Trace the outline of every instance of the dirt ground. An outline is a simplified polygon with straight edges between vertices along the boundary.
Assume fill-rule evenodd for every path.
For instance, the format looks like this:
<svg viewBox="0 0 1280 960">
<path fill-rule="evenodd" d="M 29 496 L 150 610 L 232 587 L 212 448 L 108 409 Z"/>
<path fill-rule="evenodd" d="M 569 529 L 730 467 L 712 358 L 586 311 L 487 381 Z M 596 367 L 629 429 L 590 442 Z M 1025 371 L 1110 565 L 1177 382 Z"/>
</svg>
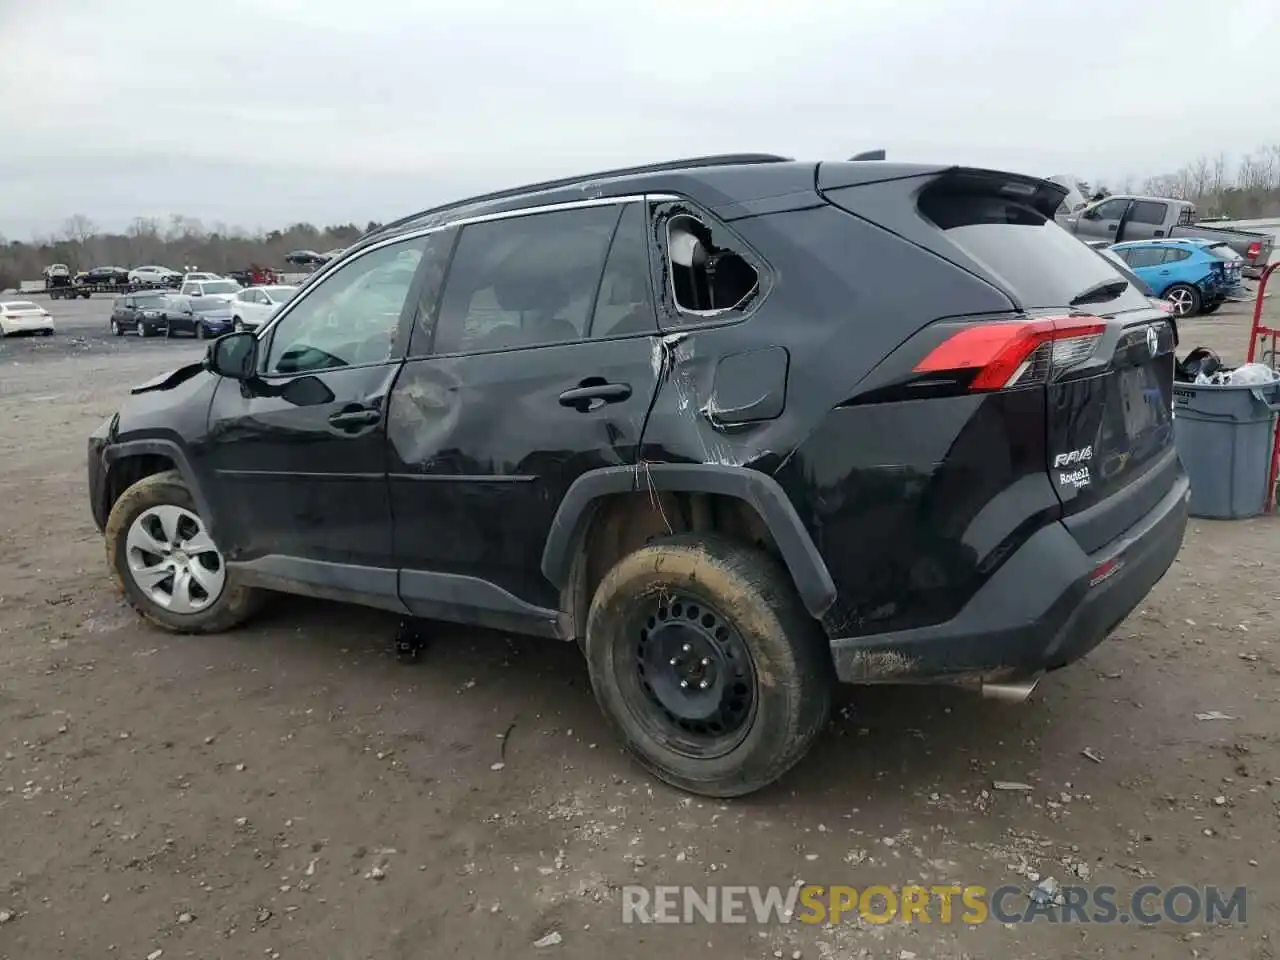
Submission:
<svg viewBox="0 0 1280 960">
<path fill-rule="evenodd" d="M 332 958 L 678 957 L 931 958 L 1186 957 L 1262 960 L 1276 956 L 1280 782 L 1278 687 L 1280 560 L 1277 521 L 1193 522 L 1179 561 L 1141 609 L 1085 661 L 1045 679 L 1029 703 L 1011 707 L 952 690 L 896 688 L 843 692 L 841 708 L 808 759 L 774 789 L 728 804 L 691 800 L 648 779 L 609 740 L 574 646 L 441 626 L 421 665 L 398 665 L 391 650 L 394 620 L 379 613 L 286 599 L 253 626 L 222 638 L 175 638 L 140 624 L 113 590 L 85 497 L 84 439 L 134 384 L 199 353 L 195 343 L 106 338 L 107 299 L 52 305 L 61 327 L 56 338 L 0 342 L 0 543 L 0 958 Z M 942 924 L 909 923 L 624 925 L 619 887 L 625 884 L 967 884 L 1024 886 L 1052 877 L 1060 883 L 1114 884 L 1122 898 L 1142 883 L 1248 886 L 1246 925 Z M 1248 323 L 1234 307 L 1184 333 L 1183 350 L 1207 339 L 1238 360 Z M 1021 781 L 1029 790 L 994 790 L 993 781 Z M 533 946 L 554 931 L 559 944 Z M 1197 720 L 1212 710 L 1232 719 Z"/>
</svg>

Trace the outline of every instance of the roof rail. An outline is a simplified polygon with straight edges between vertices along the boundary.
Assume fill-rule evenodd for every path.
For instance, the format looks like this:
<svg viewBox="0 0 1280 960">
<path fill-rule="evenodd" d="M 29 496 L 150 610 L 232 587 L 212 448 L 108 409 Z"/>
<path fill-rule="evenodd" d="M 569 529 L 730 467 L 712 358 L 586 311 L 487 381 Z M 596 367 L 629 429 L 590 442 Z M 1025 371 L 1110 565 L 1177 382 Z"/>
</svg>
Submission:
<svg viewBox="0 0 1280 960">
<path fill-rule="evenodd" d="M 431 214 L 439 213 L 481 202 L 501 200 L 593 180 L 701 167 L 788 162 L 794 158 L 764 153 L 737 153 L 706 156 L 653 163 L 584 174 L 510 188 L 467 198 L 417 212 L 383 225 L 363 235 L 360 240 L 383 234 Z"/>
</svg>

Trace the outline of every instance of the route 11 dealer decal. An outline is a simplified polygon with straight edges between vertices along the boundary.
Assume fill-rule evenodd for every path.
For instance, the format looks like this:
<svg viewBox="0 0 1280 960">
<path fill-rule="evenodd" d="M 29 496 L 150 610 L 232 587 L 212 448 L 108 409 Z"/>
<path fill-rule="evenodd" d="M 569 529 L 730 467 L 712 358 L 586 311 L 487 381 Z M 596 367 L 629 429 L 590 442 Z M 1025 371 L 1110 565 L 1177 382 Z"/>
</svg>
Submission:
<svg viewBox="0 0 1280 960">
<path fill-rule="evenodd" d="M 1060 470 L 1059 477 L 1059 484 L 1063 486 L 1070 486 L 1079 489 L 1089 485 L 1091 479 L 1090 470 L 1087 464 L 1092 458 L 1092 445 L 1056 455 L 1053 465 L 1055 469 Z M 1078 467 L 1073 470 L 1063 469 L 1074 466 Z"/>
</svg>

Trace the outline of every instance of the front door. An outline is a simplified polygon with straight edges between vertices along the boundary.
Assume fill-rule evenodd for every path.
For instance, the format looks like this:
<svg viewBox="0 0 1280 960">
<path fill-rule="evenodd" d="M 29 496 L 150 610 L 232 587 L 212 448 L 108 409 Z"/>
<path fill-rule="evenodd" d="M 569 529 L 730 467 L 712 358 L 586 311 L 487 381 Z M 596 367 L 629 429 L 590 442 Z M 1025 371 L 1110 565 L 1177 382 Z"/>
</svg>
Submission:
<svg viewBox="0 0 1280 960">
<path fill-rule="evenodd" d="M 226 379 L 218 386 L 209 413 L 208 451 L 217 480 L 220 515 L 227 518 L 224 549 L 231 561 L 252 562 L 273 576 L 326 582 L 335 594 L 373 602 L 380 593 L 395 597 L 395 579 L 385 457 L 386 403 L 400 365 L 406 328 L 414 312 L 407 305 L 425 241 L 420 237 L 372 247 L 319 280 L 295 301 L 259 338 L 259 379 L 244 384 Z"/>
<path fill-rule="evenodd" d="M 1109 199 L 1081 212 L 1078 222 L 1077 235 L 1084 239 L 1108 240 L 1114 243 L 1119 241 L 1119 227 L 1129 205 L 1128 199 Z"/>
<path fill-rule="evenodd" d="M 463 225 L 438 305 L 423 313 L 415 327 L 408 360 L 392 393 L 389 417 L 389 478 L 402 601 L 417 614 L 499 625 L 558 608 L 558 596 L 539 568 L 542 552 L 557 508 L 573 481 L 593 468 L 635 464 L 645 423 L 657 386 L 657 329 L 650 283 L 642 203 L 610 200 L 575 204 L 553 211 Z"/>
</svg>

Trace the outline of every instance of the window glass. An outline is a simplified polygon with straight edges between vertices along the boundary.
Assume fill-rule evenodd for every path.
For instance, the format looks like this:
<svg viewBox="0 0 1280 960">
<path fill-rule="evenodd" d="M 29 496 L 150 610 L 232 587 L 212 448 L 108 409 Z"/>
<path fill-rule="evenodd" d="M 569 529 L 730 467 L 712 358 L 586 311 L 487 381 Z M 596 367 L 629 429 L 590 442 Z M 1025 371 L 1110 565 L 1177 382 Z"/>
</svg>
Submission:
<svg viewBox="0 0 1280 960">
<path fill-rule="evenodd" d="M 181 293 L 185 295 L 199 295 L 200 292 L 198 283 L 184 283 L 181 289 Z"/>
<path fill-rule="evenodd" d="M 1174 248 L 1166 248 L 1163 263 L 1174 263 L 1188 259 L 1191 255 L 1190 251 L 1184 249 Z"/>
<path fill-rule="evenodd" d="M 265 368 L 267 373 L 286 374 L 316 371 L 386 361 L 391 357 L 402 310 L 421 258 L 424 238 L 414 238 L 368 252 L 354 259 L 319 281 L 273 329 Z"/>
<path fill-rule="evenodd" d="M 920 213 L 945 232 L 946 239 L 976 261 L 1020 301 L 1023 308 L 1057 307 L 1070 304 L 1076 296 L 1120 276 L 1107 260 L 1096 256 L 1089 247 L 1032 208 L 998 196 L 955 193 L 944 187 L 924 193 L 919 203 Z M 1127 285 L 1111 302 L 1110 310 L 1133 309 L 1146 306 L 1145 300 Z"/>
<path fill-rule="evenodd" d="M 435 328 L 442 288 L 458 234 L 456 229 L 450 228 L 432 233 L 427 236 L 422 265 L 423 279 L 418 309 L 410 339 L 409 356 L 424 356 L 432 351 L 432 338 Z"/>
<path fill-rule="evenodd" d="M 1130 220 L 1134 222 L 1158 225 L 1163 224 L 1166 215 L 1167 204 L 1156 201 L 1135 201 L 1130 212 Z"/>
<path fill-rule="evenodd" d="M 1195 221 L 1196 211 L 1195 206 L 1189 206 L 1182 209 L 1179 215 L 1178 223 L 1181 225 L 1190 225 Z"/>
<path fill-rule="evenodd" d="M 652 292 L 644 210 L 640 203 L 632 203 L 625 208 L 613 238 L 596 302 L 590 332 L 591 338 L 599 338 L 653 333 L 657 327 Z"/>
<path fill-rule="evenodd" d="M 1097 219 L 1120 219 L 1124 213 L 1129 201 L 1127 200 L 1120 199 L 1106 201 L 1099 206 L 1094 210 Z"/>
<path fill-rule="evenodd" d="M 594 304 L 607 250 L 622 210 L 611 204 L 482 222 L 463 227 L 449 271 L 439 313 L 434 349 L 435 354 L 527 347 L 582 339 Z"/>
<path fill-rule="evenodd" d="M 1127 261 L 1132 268 L 1140 268 L 1153 266 L 1162 263 L 1164 259 L 1164 249 L 1156 247 L 1140 247 L 1138 248 L 1130 248 L 1125 251 Z"/>
</svg>

